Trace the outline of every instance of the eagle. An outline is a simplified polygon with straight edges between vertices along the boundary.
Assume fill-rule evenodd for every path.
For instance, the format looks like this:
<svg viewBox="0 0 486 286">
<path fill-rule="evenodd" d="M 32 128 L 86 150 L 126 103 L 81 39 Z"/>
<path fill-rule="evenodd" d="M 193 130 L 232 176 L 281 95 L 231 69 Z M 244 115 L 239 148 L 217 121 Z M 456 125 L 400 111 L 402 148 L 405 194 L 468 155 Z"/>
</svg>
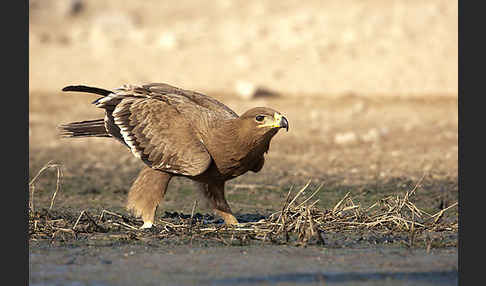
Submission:
<svg viewBox="0 0 486 286">
<path fill-rule="evenodd" d="M 58 125 L 61 137 L 69 138 L 82 137 L 109 137 L 118 140 L 146 165 L 140 172 L 128 192 L 127 208 L 132 214 L 143 219 L 142 229 L 153 227 L 156 209 L 163 199 L 172 177 L 184 177 L 193 180 L 209 203 L 214 213 L 222 218 L 227 225 L 239 224 L 225 198 L 225 183 L 249 171 L 260 172 L 265 162 L 264 154 L 268 152 L 271 140 L 281 128 L 289 129 L 288 119 L 279 112 L 269 107 L 255 107 L 238 116 L 234 111 L 216 99 L 198 92 L 182 89 L 163 83 L 151 83 L 139 85 L 126 84 L 119 88 L 110 90 L 82 85 L 72 85 L 64 87 L 61 91 L 70 92 L 81 92 L 102 95 L 91 103 L 105 110 L 105 118 Z"/>
</svg>

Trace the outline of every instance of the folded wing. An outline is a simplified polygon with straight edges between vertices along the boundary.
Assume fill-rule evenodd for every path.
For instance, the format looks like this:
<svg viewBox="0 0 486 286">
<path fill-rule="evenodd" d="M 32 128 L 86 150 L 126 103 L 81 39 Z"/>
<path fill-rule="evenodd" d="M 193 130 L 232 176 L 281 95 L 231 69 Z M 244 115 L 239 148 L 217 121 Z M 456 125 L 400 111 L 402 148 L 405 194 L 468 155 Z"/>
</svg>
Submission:
<svg viewBox="0 0 486 286">
<path fill-rule="evenodd" d="M 204 133 L 208 132 L 222 120 L 237 118 L 236 113 L 220 102 L 206 95 L 191 91 L 181 89 L 162 83 L 154 83 L 141 86 L 135 85 L 126 85 L 109 93 L 95 92 L 104 96 L 92 102 L 97 106 L 106 110 L 105 125 L 108 133 L 129 147 L 133 154 L 153 168 L 177 174 L 193 176 L 200 174 L 208 168 L 212 160 L 202 140 Z M 77 87 L 65 90 L 80 91 L 90 91 L 90 87 Z"/>
<path fill-rule="evenodd" d="M 205 171 L 211 163 L 211 157 L 189 122 L 173 107 L 162 101 L 151 98 L 128 98 L 122 100 L 106 118 L 106 125 L 114 125 L 119 128 L 119 133 L 114 132 L 113 135 L 128 146 L 134 155 L 153 168 L 177 174 L 195 176 Z"/>
</svg>

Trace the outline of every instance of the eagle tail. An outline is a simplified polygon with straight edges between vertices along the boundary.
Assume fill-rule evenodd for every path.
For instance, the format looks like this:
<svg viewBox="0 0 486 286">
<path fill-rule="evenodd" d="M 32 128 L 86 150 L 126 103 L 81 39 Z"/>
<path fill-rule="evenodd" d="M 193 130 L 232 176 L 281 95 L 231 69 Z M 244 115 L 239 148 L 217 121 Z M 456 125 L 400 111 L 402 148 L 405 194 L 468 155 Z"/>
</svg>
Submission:
<svg viewBox="0 0 486 286">
<path fill-rule="evenodd" d="M 112 137 L 107 131 L 105 126 L 104 119 L 98 119 L 96 120 L 91 120 L 87 121 L 75 122 L 59 125 L 58 128 L 60 132 L 61 137 L 69 138 L 76 137 Z"/>
<path fill-rule="evenodd" d="M 67 86 L 62 89 L 62 91 L 66 91 L 83 92 L 101 95 L 104 96 L 106 96 L 114 92 L 107 90 L 95 87 L 86 86 L 82 85 L 74 85 L 72 86 Z"/>
<path fill-rule="evenodd" d="M 113 93 L 112 91 L 95 87 L 86 86 L 82 85 L 74 85 L 72 86 L 67 86 L 62 89 L 62 91 L 86 92 L 87 93 L 102 95 L 104 97 L 100 98 L 99 98 L 91 103 L 96 104 L 102 99 Z"/>
</svg>

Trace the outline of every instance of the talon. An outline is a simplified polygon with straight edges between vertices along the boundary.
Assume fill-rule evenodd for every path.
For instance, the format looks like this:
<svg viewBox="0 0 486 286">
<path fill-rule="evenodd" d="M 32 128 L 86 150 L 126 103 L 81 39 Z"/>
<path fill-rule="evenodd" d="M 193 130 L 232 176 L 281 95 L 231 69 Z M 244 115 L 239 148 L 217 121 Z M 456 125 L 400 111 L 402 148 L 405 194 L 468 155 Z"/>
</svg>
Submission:
<svg viewBox="0 0 486 286">
<path fill-rule="evenodd" d="M 226 215 L 225 217 L 224 215 L 224 220 L 226 225 L 238 226 L 239 224 L 238 220 L 232 215 Z"/>
<path fill-rule="evenodd" d="M 240 227 L 244 227 L 244 224 L 237 222 L 239 223 L 225 224 L 228 226 L 233 227 L 237 227 L 235 228 Z"/>
<path fill-rule="evenodd" d="M 149 221 L 147 221 L 139 228 L 142 229 L 148 229 L 152 227 L 153 226 L 153 222 Z"/>
</svg>

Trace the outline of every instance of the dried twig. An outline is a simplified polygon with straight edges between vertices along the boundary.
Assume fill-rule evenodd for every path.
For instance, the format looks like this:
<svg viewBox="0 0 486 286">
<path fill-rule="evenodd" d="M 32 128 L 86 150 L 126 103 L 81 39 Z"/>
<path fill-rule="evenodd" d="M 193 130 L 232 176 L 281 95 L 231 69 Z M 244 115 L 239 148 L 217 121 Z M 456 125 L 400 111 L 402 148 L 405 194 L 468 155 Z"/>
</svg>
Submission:
<svg viewBox="0 0 486 286">
<path fill-rule="evenodd" d="M 414 196 L 416 187 L 412 190 L 396 196 L 388 196 L 376 202 L 369 207 L 363 208 L 360 203 L 353 200 L 349 192 L 329 210 L 318 208 L 316 196 L 321 187 L 314 191 L 307 198 L 303 194 L 309 187 L 310 181 L 294 195 L 290 189 L 281 209 L 268 217 L 257 222 L 241 223 L 235 226 L 218 225 L 202 223 L 194 223 L 195 212 L 197 207 L 197 200 L 193 205 L 190 217 L 184 218 L 179 218 L 175 221 L 161 220 L 154 232 L 150 232 L 151 238 L 156 237 L 163 239 L 170 238 L 188 238 L 191 243 L 194 238 L 203 239 L 211 239 L 229 245 L 236 240 L 242 242 L 252 240 L 269 241 L 273 243 L 294 243 L 298 245 L 303 245 L 313 242 L 325 244 L 323 233 L 367 230 L 387 232 L 391 231 L 407 232 L 409 236 L 408 243 L 410 247 L 415 246 L 416 236 L 425 231 L 450 230 L 457 229 L 457 223 L 445 223 L 439 221 L 445 212 L 458 205 L 455 203 L 433 215 L 429 215 L 417 207 L 411 200 Z M 70 221 L 53 218 L 42 220 L 34 213 L 29 220 L 31 236 L 41 238 L 48 234 L 59 233 L 59 229 L 69 229 L 76 234 L 99 232 L 121 226 L 130 230 L 130 237 L 138 238 L 148 234 L 135 226 L 139 221 L 104 209 L 96 219 L 83 210 L 78 217 Z M 78 228 L 84 215 L 95 228 Z M 103 219 L 106 214 L 112 215 L 113 219 L 107 220 Z M 68 226 L 74 222 L 73 228 Z M 301 197 L 301 203 L 296 202 Z"/>
<path fill-rule="evenodd" d="M 40 176 L 42 174 L 47 170 L 50 168 L 56 168 L 57 170 L 57 174 L 56 189 L 51 199 L 51 203 L 49 209 L 50 210 L 51 210 L 54 203 L 54 200 L 60 188 L 60 184 L 62 176 L 61 164 L 55 163 L 51 160 L 39 170 L 39 171 L 29 183 L 30 194 L 29 207 L 32 212 L 34 212 L 34 199 L 35 187 L 35 183 Z"/>
</svg>

